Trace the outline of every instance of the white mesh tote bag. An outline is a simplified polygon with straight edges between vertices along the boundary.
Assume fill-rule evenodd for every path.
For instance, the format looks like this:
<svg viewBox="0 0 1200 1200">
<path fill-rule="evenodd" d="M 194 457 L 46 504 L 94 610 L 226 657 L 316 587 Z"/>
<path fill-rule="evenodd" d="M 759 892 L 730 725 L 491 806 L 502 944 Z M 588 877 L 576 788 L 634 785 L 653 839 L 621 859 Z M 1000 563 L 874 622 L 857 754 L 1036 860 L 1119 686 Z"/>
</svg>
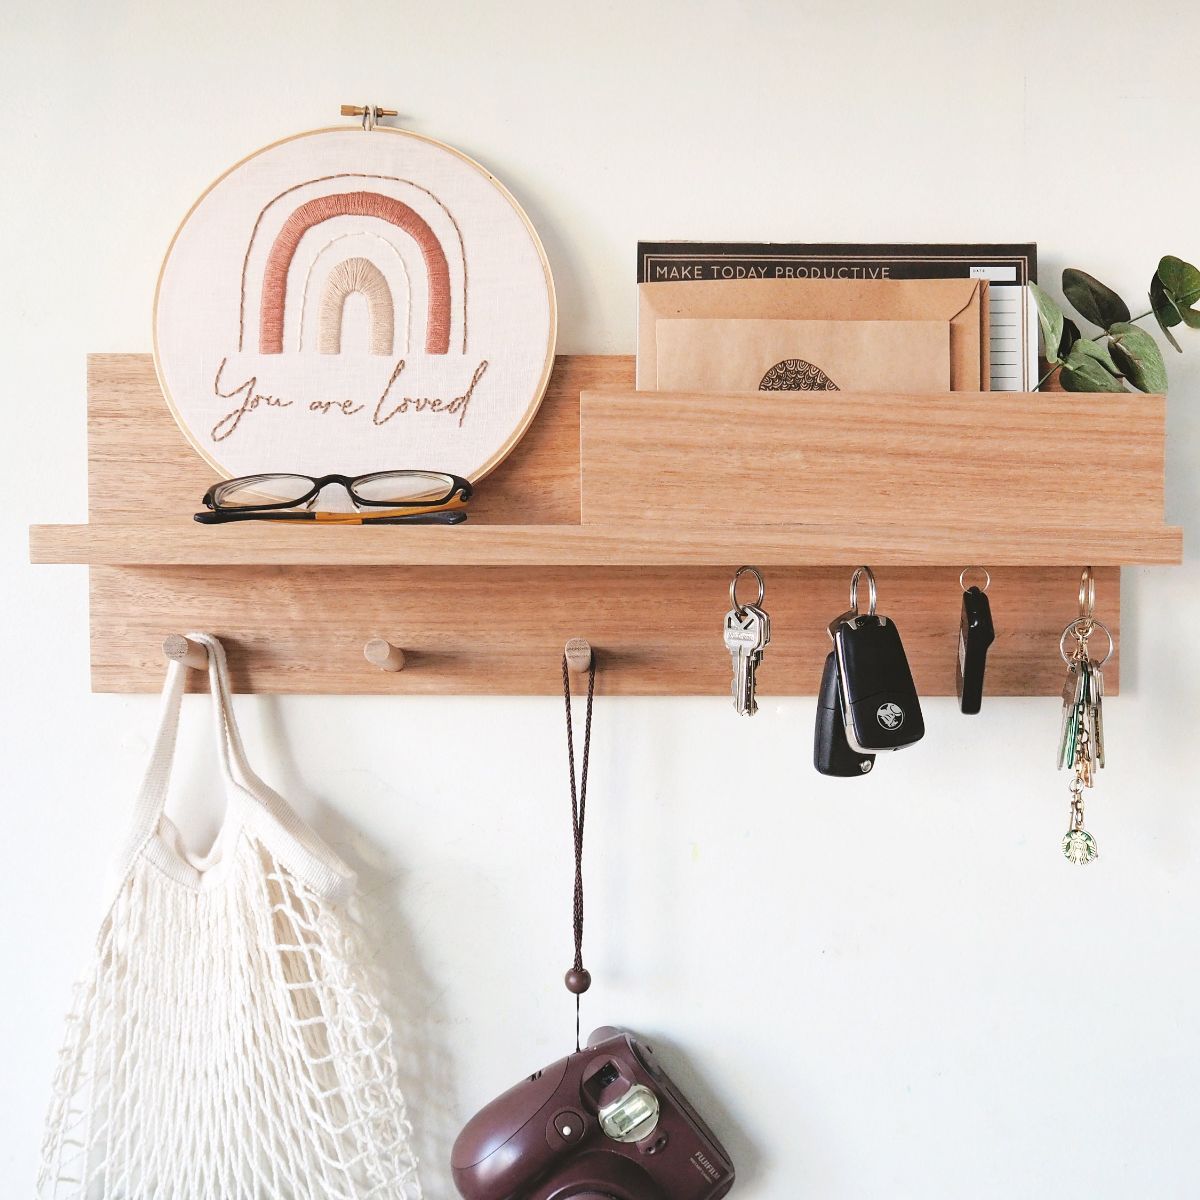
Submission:
<svg viewBox="0 0 1200 1200">
<path fill-rule="evenodd" d="M 39 1195 L 49 1200 L 413 1200 L 421 1195 L 394 1055 L 392 1026 L 379 1001 L 353 911 L 353 874 L 249 767 L 233 713 L 224 651 L 214 637 L 190 634 L 207 648 L 217 747 L 227 794 L 226 817 L 211 850 L 202 860 L 190 858 L 164 808 L 187 668 L 171 663 L 164 690 L 160 729 L 139 797 L 130 837 L 119 859 L 116 889 L 97 938 L 94 963 L 79 987 L 60 1058 L 45 1138 Z"/>
</svg>

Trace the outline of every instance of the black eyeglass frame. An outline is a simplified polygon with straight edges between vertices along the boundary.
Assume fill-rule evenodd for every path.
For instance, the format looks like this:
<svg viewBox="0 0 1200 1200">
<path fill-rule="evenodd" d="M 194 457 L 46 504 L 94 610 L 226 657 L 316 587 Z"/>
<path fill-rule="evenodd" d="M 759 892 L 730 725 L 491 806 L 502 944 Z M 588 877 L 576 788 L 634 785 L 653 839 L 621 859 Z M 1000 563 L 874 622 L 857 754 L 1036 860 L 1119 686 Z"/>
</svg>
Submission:
<svg viewBox="0 0 1200 1200">
<path fill-rule="evenodd" d="M 206 508 L 216 513 L 231 515 L 239 513 L 276 512 L 301 508 L 317 498 L 325 486 L 336 483 L 343 486 L 356 506 L 391 509 L 433 509 L 457 499 L 467 502 L 473 496 L 473 485 L 466 479 L 445 471 L 409 469 L 393 469 L 373 472 L 353 477 L 337 474 L 314 477 L 294 472 L 263 472 L 257 475 L 226 479 L 212 485 L 206 492 L 202 501 Z M 451 479 L 451 485 L 441 498 L 420 501 L 374 500 L 359 495 L 354 488 L 355 484 L 385 476 L 402 474 L 439 476 Z M 309 491 L 296 499 L 253 505 L 222 506 L 217 499 L 217 493 L 223 488 L 238 484 L 245 486 L 255 479 L 268 478 L 273 476 L 287 476 L 294 479 L 307 479 L 313 484 Z"/>
</svg>

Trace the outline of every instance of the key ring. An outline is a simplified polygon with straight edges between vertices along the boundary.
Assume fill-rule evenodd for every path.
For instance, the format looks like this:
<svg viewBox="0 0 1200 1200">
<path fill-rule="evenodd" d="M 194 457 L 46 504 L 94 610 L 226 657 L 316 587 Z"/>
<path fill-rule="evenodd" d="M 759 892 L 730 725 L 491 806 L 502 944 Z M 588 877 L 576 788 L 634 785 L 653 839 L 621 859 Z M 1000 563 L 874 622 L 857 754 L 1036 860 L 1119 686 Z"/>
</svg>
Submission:
<svg viewBox="0 0 1200 1200">
<path fill-rule="evenodd" d="M 858 585 L 860 577 L 865 574 L 868 582 L 868 602 L 869 606 L 868 615 L 872 617 L 876 616 L 877 594 L 876 580 L 873 573 L 869 566 L 861 566 L 856 568 L 853 574 L 850 587 L 850 607 L 855 616 L 859 615 L 858 606 Z"/>
<path fill-rule="evenodd" d="M 991 577 L 986 568 L 978 566 L 968 566 L 961 571 L 959 577 L 960 588 L 965 591 L 967 590 L 964 580 L 968 572 L 973 571 L 981 572 L 984 578 L 984 582 L 982 590 L 985 594 L 990 587 Z"/>
<path fill-rule="evenodd" d="M 1096 589 L 1094 573 L 1091 566 L 1087 566 L 1082 571 L 1080 580 L 1078 596 L 1078 620 L 1075 624 L 1081 624 L 1086 632 L 1082 633 L 1084 637 L 1089 635 L 1094 623 L 1094 616 Z"/>
<path fill-rule="evenodd" d="M 736 596 L 737 583 L 743 574 L 752 574 L 757 582 L 757 598 L 750 607 L 761 607 L 765 594 L 765 587 L 763 577 L 757 568 L 749 565 L 743 565 L 736 570 L 730 584 L 729 593 L 731 607 L 741 613 L 745 611 L 745 606 L 738 602 Z"/>
<path fill-rule="evenodd" d="M 1094 614 L 1096 590 L 1095 579 L 1092 567 L 1088 566 L 1083 569 L 1080 581 L 1078 597 L 1079 619 L 1084 620 L 1089 620 L 1093 618 Z"/>
<path fill-rule="evenodd" d="M 1073 661 L 1067 654 L 1065 648 L 1067 636 L 1072 634 L 1082 642 L 1096 629 L 1100 629 L 1106 635 L 1109 644 L 1107 653 L 1095 664 L 1098 668 L 1103 666 L 1113 654 L 1115 647 L 1115 643 L 1111 632 L 1104 623 L 1092 617 L 1081 617 L 1068 624 L 1064 630 L 1060 639 L 1060 654 L 1064 662 L 1069 664 Z M 1087 633 L 1081 631 L 1086 625 Z"/>
</svg>

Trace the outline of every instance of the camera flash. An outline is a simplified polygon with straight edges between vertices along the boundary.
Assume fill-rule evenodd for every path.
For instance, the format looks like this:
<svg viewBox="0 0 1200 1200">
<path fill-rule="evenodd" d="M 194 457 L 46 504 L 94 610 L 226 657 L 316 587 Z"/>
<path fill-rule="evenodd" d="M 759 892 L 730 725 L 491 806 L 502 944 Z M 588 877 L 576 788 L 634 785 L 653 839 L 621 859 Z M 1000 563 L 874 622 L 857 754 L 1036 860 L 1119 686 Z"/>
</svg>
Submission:
<svg viewBox="0 0 1200 1200">
<path fill-rule="evenodd" d="M 598 1114 L 602 1130 L 612 1140 L 628 1143 L 637 1142 L 651 1134 L 657 1126 L 660 1110 L 658 1098 L 649 1088 L 639 1084 L 634 1086 L 619 1099 L 601 1109 Z"/>
</svg>

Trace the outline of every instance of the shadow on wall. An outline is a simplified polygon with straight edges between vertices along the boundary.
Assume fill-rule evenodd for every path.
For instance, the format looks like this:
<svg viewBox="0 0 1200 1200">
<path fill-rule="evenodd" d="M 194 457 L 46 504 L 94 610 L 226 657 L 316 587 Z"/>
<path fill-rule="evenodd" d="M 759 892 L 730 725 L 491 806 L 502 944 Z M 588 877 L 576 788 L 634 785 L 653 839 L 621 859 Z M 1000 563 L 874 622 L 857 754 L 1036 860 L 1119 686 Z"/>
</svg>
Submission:
<svg viewBox="0 0 1200 1200">
<path fill-rule="evenodd" d="M 394 1024 L 398 1070 L 424 1190 L 433 1195 L 430 1181 L 446 1173 L 460 1122 L 450 1055 L 444 1043 L 444 1027 L 438 1022 L 438 1001 L 433 982 L 426 973 L 403 913 L 405 871 L 353 824 L 306 788 L 298 773 L 276 697 L 261 698 L 262 733 L 270 743 L 284 796 L 303 813 L 316 832 L 357 874 L 358 905 L 368 954 L 372 955 L 384 1006 Z M 358 849 L 369 844 L 370 862 Z"/>
<path fill-rule="evenodd" d="M 637 1030 L 639 1039 L 653 1047 L 655 1056 L 665 1069 L 667 1074 L 725 1148 L 734 1166 L 736 1178 L 735 1191 L 741 1193 L 746 1186 L 754 1184 L 764 1177 L 764 1165 L 761 1154 L 719 1098 L 719 1088 L 711 1088 L 712 1079 L 707 1080 L 692 1070 L 687 1051 L 662 1035 L 645 1030 Z"/>
</svg>

